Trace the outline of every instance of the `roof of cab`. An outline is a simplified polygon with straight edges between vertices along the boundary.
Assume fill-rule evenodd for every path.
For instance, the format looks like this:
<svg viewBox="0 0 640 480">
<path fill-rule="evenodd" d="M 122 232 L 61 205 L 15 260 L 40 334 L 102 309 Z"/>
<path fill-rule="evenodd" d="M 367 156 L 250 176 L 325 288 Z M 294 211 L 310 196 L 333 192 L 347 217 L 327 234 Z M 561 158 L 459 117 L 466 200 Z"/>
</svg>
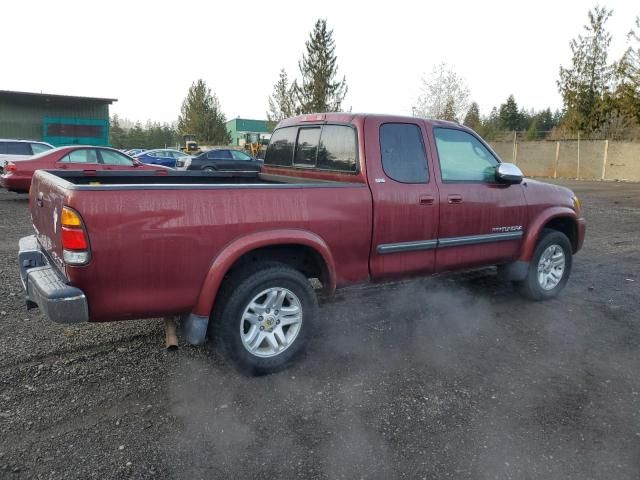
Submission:
<svg viewBox="0 0 640 480">
<path fill-rule="evenodd" d="M 416 120 L 422 120 L 434 126 L 447 127 L 455 126 L 456 127 L 464 127 L 456 122 L 434 119 L 425 119 L 417 117 L 386 114 L 358 113 L 344 112 L 327 112 L 325 113 L 317 113 L 300 115 L 282 120 L 278 123 L 277 128 L 289 126 L 299 125 L 307 123 L 324 123 L 328 122 L 349 123 L 353 123 L 354 119 L 359 118 L 376 118 L 393 122 L 412 122 Z"/>
</svg>

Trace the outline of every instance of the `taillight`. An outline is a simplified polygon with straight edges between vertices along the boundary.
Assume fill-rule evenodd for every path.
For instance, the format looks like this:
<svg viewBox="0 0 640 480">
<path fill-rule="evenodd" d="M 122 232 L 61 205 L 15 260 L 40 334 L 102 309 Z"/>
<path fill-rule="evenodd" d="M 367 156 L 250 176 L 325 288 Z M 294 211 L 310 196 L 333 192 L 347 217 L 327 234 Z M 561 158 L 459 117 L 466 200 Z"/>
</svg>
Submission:
<svg viewBox="0 0 640 480">
<path fill-rule="evenodd" d="M 4 172 L 10 172 L 12 173 L 16 171 L 17 169 L 16 165 L 12 162 L 6 162 L 4 168 Z"/>
<path fill-rule="evenodd" d="M 73 265 L 82 265 L 87 263 L 89 259 L 89 248 L 87 239 L 82 220 L 78 213 L 74 210 L 65 206 L 62 210 L 60 218 L 61 226 L 61 238 L 63 250 L 63 258 L 66 264 Z"/>
</svg>

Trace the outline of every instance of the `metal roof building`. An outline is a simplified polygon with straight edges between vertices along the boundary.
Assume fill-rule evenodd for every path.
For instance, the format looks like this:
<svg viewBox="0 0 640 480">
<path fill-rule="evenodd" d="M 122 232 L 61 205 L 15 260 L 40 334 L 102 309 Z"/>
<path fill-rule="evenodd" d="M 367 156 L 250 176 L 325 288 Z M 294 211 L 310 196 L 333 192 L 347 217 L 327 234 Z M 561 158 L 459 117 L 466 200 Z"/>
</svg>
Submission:
<svg viewBox="0 0 640 480">
<path fill-rule="evenodd" d="M 43 140 L 55 146 L 79 144 L 109 145 L 109 106 L 117 99 L 60 95 L 0 90 L 0 138 L 9 138 Z"/>
<path fill-rule="evenodd" d="M 231 145 L 244 146 L 245 142 L 254 142 L 266 140 L 270 138 L 272 129 L 270 129 L 267 120 L 256 120 L 239 118 L 235 118 L 226 122 L 226 126 L 231 138 Z"/>
</svg>

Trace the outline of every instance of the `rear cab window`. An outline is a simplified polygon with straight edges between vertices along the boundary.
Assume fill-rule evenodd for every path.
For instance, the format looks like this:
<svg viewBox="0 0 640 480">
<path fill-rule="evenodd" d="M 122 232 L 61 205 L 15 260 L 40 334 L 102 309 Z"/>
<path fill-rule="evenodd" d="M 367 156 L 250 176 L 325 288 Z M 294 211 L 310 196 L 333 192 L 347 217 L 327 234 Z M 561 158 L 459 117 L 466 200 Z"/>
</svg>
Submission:
<svg viewBox="0 0 640 480">
<path fill-rule="evenodd" d="M 286 127 L 275 130 L 266 152 L 264 162 L 266 166 L 280 166 L 349 173 L 357 173 L 358 168 L 357 155 L 357 137 L 355 128 L 348 125 L 325 124 L 327 125 L 317 125 Z"/>
<path fill-rule="evenodd" d="M 427 161 L 422 132 L 418 125 L 409 123 L 385 123 L 380 126 L 379 136 L 381 157 L 384 172 L 389 178 L 402 183 L 427 183 L 429 179 Z"/>
</svg>

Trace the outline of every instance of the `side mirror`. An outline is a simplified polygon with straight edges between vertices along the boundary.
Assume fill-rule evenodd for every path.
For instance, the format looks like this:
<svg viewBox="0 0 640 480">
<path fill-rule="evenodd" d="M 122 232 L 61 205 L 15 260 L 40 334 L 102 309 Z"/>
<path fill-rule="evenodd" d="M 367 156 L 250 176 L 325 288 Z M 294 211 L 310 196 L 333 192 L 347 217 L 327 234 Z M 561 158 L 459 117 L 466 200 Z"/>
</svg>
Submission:
<svg viewBox="0 0 640 480">
<path fill-rule="evenodd" d="M 500 163 L 496 168 L 495 176 L 497 181 L 501 183 L 512 184 L 518 184 L 522 182 L 523 178 L 523 174 L 521 170 L 515 165 L 510 163 Z"/>
</svg>

